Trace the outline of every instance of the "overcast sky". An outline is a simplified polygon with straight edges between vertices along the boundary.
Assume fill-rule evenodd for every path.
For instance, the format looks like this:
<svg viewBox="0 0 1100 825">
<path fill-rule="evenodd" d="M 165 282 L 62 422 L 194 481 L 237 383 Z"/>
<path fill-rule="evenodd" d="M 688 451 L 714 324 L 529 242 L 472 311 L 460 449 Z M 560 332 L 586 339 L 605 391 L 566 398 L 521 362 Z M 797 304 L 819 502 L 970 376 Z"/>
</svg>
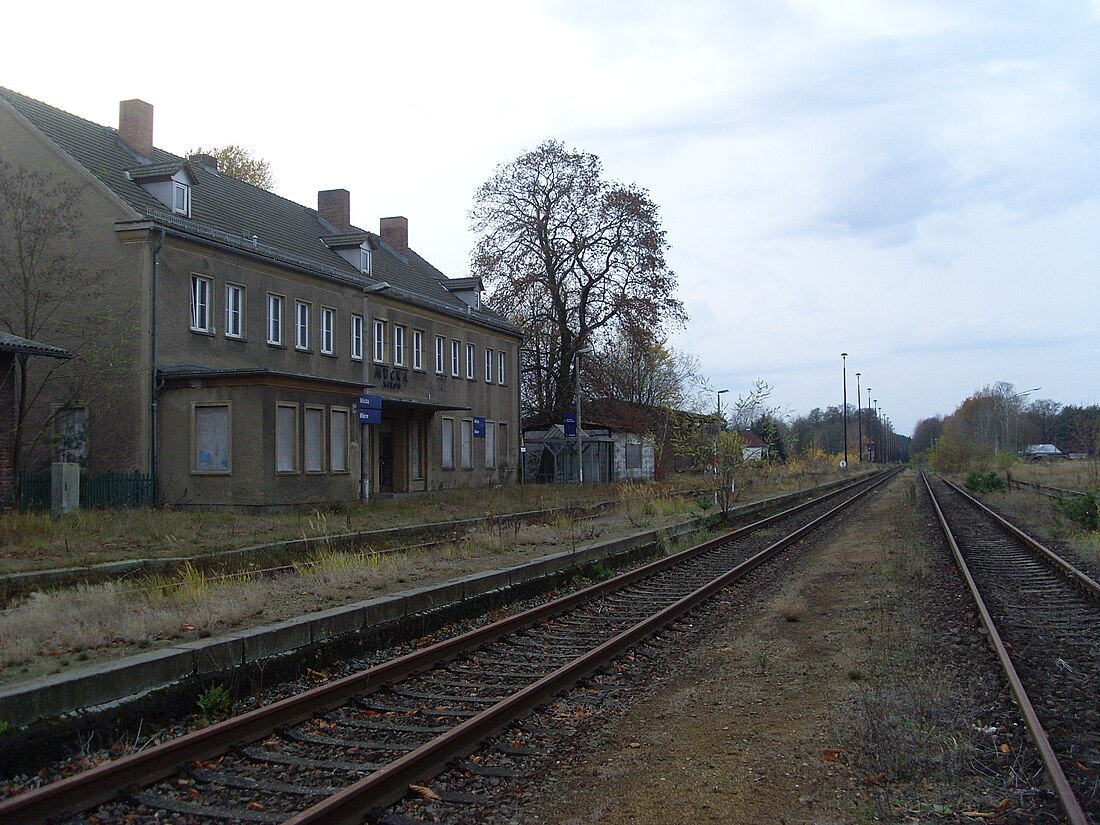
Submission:
<svg viewBox="0 0 1100 825">
<path fill-rule="evenodd" d="M 969 393 L 1000 380 L 1066 404 L 1100 404 L 1100 2 L 704 2 L 700 1 L 424 2 L 405 0 L 346 4 L 200 3 L 184 4 L 56 3 L 25 3 L 6 10 L 0 84 L 105 125 L 117 126 L 119 100 L 139 97 L 155 106 L 155 144 L 172 152 L 236 142 L 271 162 L 279 195 L 315 207 L 318 189 L 350 189 L 353 223 L 377 231 L 380 216 L 409 217 L 411 246 L 451 276 L 466 275 L 473 242 L 467 216 L 475 190 L 497 167 L 551 138 L 601 157 L 607 177 L 646 187 L 659 207 L 690 323 L 671 343 L 698 356 L 711 386 L 739 395 L 760 378 L 774 386 L 773 400 L 796 415 L 842 402 L 841 351 L 848 352 L 848 400 L 854 406 L 857 370 L 899 432 L 909 433 L 918 419 L 951 412 Z"/>
</svg>

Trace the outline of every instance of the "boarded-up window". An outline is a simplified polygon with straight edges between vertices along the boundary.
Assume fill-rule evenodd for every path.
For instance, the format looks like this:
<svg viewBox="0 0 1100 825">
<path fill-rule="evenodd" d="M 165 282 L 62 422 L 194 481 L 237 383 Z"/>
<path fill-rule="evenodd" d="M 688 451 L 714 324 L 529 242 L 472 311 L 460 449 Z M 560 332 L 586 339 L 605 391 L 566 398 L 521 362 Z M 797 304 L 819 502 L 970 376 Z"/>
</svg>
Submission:
<svg viewBox="0 0 1100 825">
<path fill-rule="evenodd" d="M 193 409 L 193 451 L 192 471 L 200 473 L 230 473 L 230 420 L 228 403 L 219 405 L 196 405 Z"/>
<path fill-rule="evenodd" d="M 347 409 L 332 408 L 330 418 L 330 468 L 333 473 L 348 472 L 348 455 L 349 413 Z"/>
<path fill-rule="evenodd" d="M 319 473 L 324 471 L 323 459 L 324 447 L 324 425 L 323 420 L 324 412 L 323 408 L 315 407 L 306 407 L 304 414 L 304 463 L 305 471 L 311 473 Z"/>
<path fill-rule="evenodd" d="M 423 477 L 423 471 L 421 459 L 421 421 L 412 420 L 409 425 L 409 462 L 411 477 L 415 480 L 421 480 Z"/>
<path fill-rule="evenodd" d="M 461 465 L 462 469 L 472 469 L 472 420 L 464 419 L 461 423 Z"/>
<path fill-rule="evenodd" d="M 296 473 L 298 468 L 297 457 L 297 405 L 279 404 L 276 410 L 276 471 L 282 473 Z"/>
<path fill-rule="evenodd" d="M 642 466 L 642 443 L 626 443 L 626 469 L 631 470 L 639 470 Z"/>
<path fill-rule="evenodd" d="M 485 447 L 485 466 L 488 470 L 496 467 L 496 424 L 493 422 L 486 422 L 484 443 Z"/>
<path fill-rule="evenodd" d="M 454 419 L 442 418 L 442 448 L 441 465 L 443 469 L 454 469 Z"/>
</svg>

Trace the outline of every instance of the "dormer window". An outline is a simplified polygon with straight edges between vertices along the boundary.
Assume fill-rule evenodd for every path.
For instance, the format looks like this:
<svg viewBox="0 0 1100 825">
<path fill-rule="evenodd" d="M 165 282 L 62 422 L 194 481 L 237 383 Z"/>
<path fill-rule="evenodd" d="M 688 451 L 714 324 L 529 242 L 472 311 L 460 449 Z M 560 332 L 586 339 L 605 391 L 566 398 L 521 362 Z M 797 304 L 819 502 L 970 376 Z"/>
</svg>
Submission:
<svg viewBox="0 0 1100 825">
<path fill-rule="evenodd" d="M 190 216 L 190 186 L 184 183 L 177 181 L 173 181 L 173 212 L 188 217 Z"/>
<path fill-rule="evenodd" d="M 360 248 L 360 271 L 365 274 L 370 274 L 371 270 L 371 250 L 365 245 Z"/>
</svg>

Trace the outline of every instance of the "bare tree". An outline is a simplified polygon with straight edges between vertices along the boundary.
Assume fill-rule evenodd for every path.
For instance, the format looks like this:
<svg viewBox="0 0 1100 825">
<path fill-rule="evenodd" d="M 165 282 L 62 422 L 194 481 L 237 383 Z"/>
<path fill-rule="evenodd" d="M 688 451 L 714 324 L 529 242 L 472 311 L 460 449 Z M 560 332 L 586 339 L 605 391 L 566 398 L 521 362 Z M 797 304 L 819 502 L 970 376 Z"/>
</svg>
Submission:
<svg viewBox="0 0 1100 825">
<path fill-rule="evenodd" d="M 472 256 L 472 271 L 484 278 L 491 292 L 491 304 L 521 326 L 530 341 L 524 357 L 525 414 L 556 420 L 572 406 L 575 357 L 579 349 L 596 345 L 614 329 L 627 324 L 648 329 L 655 335 L 667 324 L 682 324 L 686 318 L 681 302 L 673 296 L 677 279 L 664 260 L 667 244 L 656 206 L 646 191 L 635 186 L 603 179 L 600 160 L 592 154 L 566 150 L 562 143 L 549 140 L 528 153 L 496 169 L 492 177 L 478 189 L 470 215 L 472 228 L 481 235 Z"/>
<path fill-rule="evenodd" d="M 669 348 L 664 340 L 655 338 L 650 330 L 627 323 L 615 335 L 603 340 L 585 372 L 585 382 L 589 396 L 596 398 L 611 398 L 642 406 L 683 409 L 690 405 L 694 391 L 701 383 L 699 362 L 696 356 Z"/>
<path fill-rule="evenodd" d="M 119 333 L 127 324 L 121 298 L 114 310 L 104 308 L 99 300 L 106 271 L 85 265 L 85 259 L 73 252 L 81 210 L 81 188 L 43 173 L 29 171 L 0 160 L 0 328 L 16 336 L 68 349 L 75 355 L 71 360 L 33 359 L 24 354 L 16 357 L 17 385 L 15 426 L 16 464 L 22 464 L 31 450 L 53 439 L 55 422 L 92 394 L 109 394 L 116 388 L 111 377 L 125 370 L 124 336 Z"/>
</svg>

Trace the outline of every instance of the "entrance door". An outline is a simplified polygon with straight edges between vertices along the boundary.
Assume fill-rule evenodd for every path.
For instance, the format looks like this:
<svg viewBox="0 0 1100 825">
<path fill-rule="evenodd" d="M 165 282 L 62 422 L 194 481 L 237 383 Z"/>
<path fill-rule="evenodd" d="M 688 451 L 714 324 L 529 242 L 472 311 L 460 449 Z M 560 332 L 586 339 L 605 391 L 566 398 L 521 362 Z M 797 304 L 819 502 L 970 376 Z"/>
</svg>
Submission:
<svg viewBox="0 0 1100 825">
<path fill-rule="evenodd" d="M 383 422 L 379 431 L 379 453 L 378 457 L 379 471 L 379 487 L 381 492 L 388 493 L 393 493 L 394 470 L 393 427 L 391 422 Z"/>
</svg>

